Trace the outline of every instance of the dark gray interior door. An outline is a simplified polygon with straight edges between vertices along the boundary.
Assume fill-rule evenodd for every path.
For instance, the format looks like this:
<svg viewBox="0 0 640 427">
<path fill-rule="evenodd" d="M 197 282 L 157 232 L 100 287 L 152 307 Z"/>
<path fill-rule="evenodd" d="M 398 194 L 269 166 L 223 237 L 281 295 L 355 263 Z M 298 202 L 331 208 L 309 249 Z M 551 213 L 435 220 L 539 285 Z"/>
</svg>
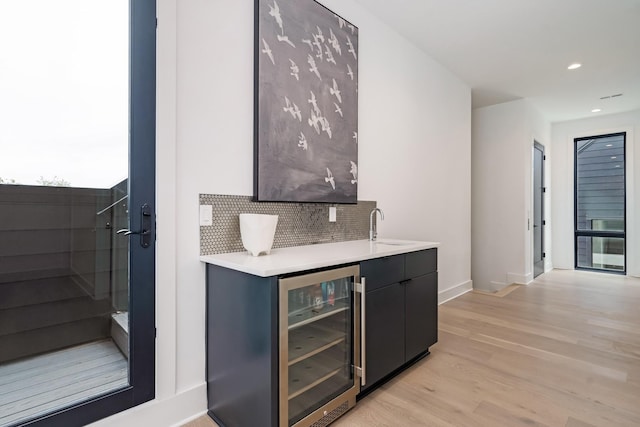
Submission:
<svg viewBox="0 0 640 427">
<path fill-rule="evenodd" d="M 534 197 L 533 210 L 533 229 L 534 251 L 533 255 L 534 269 L 534 277 L 538 276 L 544 272 L 544 227 L 545 223 L 544 216 L 544 146 L 534 141 L 533 183 L 533 193 Z"/>
</svg>

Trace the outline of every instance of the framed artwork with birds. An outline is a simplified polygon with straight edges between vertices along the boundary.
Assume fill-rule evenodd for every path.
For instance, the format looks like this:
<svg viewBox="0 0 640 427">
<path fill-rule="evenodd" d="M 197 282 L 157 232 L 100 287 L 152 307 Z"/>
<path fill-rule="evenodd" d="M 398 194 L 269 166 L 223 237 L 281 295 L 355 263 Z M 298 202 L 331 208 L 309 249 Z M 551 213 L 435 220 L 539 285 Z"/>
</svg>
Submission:
<svg viewBox="0 0 640 427">
<path fill-rule="evenodd" d="M 255 6 L 254 169 L 254 198 L 258 201 L 349 203 L 357 203 L 358 169 L 358 28 L 342 17 L 313 0 L 255 0 Z"/>
</svg>

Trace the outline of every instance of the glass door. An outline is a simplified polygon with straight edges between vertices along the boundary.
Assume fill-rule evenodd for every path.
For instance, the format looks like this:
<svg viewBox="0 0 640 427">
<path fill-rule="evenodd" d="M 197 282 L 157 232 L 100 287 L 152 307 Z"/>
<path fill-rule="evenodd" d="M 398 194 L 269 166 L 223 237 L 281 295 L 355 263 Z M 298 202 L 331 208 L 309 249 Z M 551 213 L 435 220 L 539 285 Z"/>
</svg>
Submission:
<svg viewBox="0 0 640 427">
<path fill-rule="evenodd" d="M 575 139 L 575 269 L 586 269 L 607 272 L 626 273 L 626 194 L 625 133 L 614 134 Z"/>
<path fill-rule="evenodd" d="M 359 390 L 359 384 L 355 379 L 356 361 L 359 361 L 359 306 L 354 301 L 354 287 L 359 277 L 359 266 L 354 266 L 280 280 L 280 392 L 280 426 L 303 425 L 310 425 L 329 412 L 350 400 L 355 404 L 355 396 Z M 342 412 L 351 407 L 347 404 Z"/>
<path fill-rule="evenodd" d="M 0 317 L 0 425 L 84 425 L 154 398 L 155 358 L 155 237 L 155 0 L 10 0 L 0 2 L 0 150 Z"/>
</svg>

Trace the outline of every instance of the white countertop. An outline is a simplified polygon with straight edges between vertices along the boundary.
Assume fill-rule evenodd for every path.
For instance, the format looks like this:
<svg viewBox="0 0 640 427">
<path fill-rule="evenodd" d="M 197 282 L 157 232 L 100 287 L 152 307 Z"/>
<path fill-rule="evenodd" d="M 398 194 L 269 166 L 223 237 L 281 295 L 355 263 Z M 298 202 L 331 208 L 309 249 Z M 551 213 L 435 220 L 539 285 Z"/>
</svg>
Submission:
<svg viewBox="0 0 640 427">
<path fill-rule="evenodd" d="M 377 241 L 361 240 L 290 247 L 286 248 L 272 249 L 270 254 L 254 257 L 246 252 L 229 253 L 201 256 L 200 260 L 206 263 L 212 264 L 263 277 L 273 276 L 355 262 L 439 247 L 439 242 L 429 242 L 383 239 Z"/>
</svg>

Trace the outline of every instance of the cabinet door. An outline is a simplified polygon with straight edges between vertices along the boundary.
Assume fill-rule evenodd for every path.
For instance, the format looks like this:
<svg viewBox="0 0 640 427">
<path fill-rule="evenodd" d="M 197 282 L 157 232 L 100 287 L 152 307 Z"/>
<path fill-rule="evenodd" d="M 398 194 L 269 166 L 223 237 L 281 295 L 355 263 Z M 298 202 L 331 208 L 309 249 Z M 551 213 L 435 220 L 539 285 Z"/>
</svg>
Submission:
<svg viewBox="0 0 640 427">
<path fill-rule="evenodd" d="M 397 283 L 366 293 L 366 388 L 370 386 L 402 365 L 404 361 L 404 343 L 405 339 L 404 332 L 405 325 L 404 312 L 404 287 Z"/>
<path fill-rule="evenodd" d="M 405 283 L 406 310 L 405 314 L 406 334 L 405 360 L 409 361 L 424 351 L 428 350 L 428 347 L 437 342 L 437 271 L 426 275 L 420 276 Z"/>
<path fill-rule="evenodd" d="M 405 255 L 395 255 L 392 256 L 364 261 L 361 264 L 361 276 L 367 278 L 367 290 L 370 291 L 395 283 L 399 282 L 405 279 Z"/>
</svg>

